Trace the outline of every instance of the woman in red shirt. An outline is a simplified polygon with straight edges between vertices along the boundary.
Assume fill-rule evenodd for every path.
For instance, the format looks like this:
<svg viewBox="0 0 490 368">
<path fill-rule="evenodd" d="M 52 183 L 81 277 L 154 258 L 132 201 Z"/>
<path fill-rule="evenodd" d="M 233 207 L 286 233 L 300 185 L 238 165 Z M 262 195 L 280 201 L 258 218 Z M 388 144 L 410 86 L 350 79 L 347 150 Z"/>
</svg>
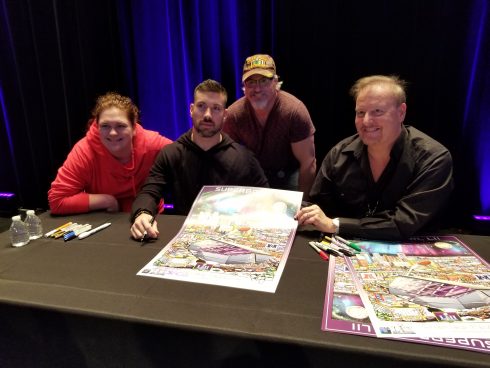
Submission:
<svg viewBox="0 0 490 368">
<path fill-rule="evenodd" d="M 98 98 L 93 111 L 86 136 L 76 143 L 58 173 L 48 192 L 48 200 L 52 214 L 71 214 L 88 212 L 94 210 L 121 211 L 130 212 L 132 202 L 147 176 L 156 156 L 163 147 L 172 141 L 156 132 L 143 129 L 139 122 L 139 110 L 130 98 L 110 92 Z"/>
</svg>

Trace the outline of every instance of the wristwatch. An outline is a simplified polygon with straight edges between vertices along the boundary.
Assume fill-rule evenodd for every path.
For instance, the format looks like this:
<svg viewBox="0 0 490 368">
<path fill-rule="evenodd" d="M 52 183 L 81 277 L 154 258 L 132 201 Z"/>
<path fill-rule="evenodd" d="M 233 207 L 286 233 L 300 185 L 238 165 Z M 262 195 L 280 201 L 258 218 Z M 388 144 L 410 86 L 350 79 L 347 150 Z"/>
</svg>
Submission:
<svg viewBox="0 0 490 368">
<path fill-rule="evenodd" d="M 332 221 L 333 226 L 334 224 L 335 230 L 335 234 L 338 234 L 340 225 L 339 220 L 339 218 L 333 218 Z"/>
</svg>

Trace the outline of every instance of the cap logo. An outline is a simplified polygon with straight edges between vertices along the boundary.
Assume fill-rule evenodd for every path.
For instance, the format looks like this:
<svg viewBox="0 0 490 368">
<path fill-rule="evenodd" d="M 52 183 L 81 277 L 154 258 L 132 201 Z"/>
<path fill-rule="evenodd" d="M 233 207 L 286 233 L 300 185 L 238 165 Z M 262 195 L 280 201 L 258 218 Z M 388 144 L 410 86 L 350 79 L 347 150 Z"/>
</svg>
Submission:
<svg viewBox="0 0 490 368">
<path fill-rule="evenodd" d="M 276 71 L 274 60 L 269 55 L 261 54 L 257 54 L 259 55 L 254 55 L 247 58 L 244 64 L 242 81 L 254 74 L 260 74 L 265 76 L 268 78 L 272 78 Z"/>
<path fill-rule="evenodd" d="M 265 60 L 257 59 L 251 60 L 248 64 L 249 67 L 254 67 L 267 66 L 267 64 Z"/>
</svg>

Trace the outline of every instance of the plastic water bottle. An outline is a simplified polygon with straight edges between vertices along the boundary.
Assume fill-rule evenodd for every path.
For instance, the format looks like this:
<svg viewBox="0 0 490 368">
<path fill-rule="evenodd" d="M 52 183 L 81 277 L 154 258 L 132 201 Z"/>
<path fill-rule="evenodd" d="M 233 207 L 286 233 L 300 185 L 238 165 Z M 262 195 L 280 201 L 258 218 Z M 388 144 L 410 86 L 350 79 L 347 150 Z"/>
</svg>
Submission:
<svg viewBox="0 0 490 368">
<path fill-rule="evenodd" d="M 24 221 L 29 233 L 29 238 L 32 240 L 40 238 L 43 234 L 43 231 L 41 221 L 39 217 L 35 214 L 34 210 L 27 210 L 26 214 L 27 214 L 25 221 Z"/>
<path fill-rule="evenodd" d="M 20 247 L 26 245 L 29 241 L 29 233 L 26 225 L 21 220 L 21 216 L 17 215 L 12 217 L 12 223 L 10 227 L 10 237 L 12 246 L 16 247 Z"/>
</svg>

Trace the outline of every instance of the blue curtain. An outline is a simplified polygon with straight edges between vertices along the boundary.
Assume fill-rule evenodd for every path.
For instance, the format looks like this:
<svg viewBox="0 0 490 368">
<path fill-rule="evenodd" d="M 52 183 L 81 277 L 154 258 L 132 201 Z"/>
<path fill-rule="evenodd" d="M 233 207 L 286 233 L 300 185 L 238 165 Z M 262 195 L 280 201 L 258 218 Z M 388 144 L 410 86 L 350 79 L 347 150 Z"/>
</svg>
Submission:
<svg viewBox="0 0 490 368">
<path fill-rule="evenodd" d="M 142 123 L 146 128 L 159 131 L 170 138 L 175 139 L 190 127 L 189 106 L 193 99 L 193 90 L 197 84 L 206 79 L 214 79 L 221 82 L 226 88 L 231 102 L 241 95 L 241 71 L 244 60 L 250 54 L 261 52 L 275 53 L 271 46 L 274 36 L 272 19 L 263 20 L 263 13 L 270 14 L 275 2 L 234 0 L 172 1 L 150 0 L 152 1 L 120 1 L 118 5 L 123 43 L 126 47 L 125 68 L 134 81 L 132 94 L 137 101 L 142 113 Z"/>
<path fill-rule="evenodd" d="M 397 74 L 409 81 L 407 122 L 419 128 L 447 146 L 455 159 L 456 190 L 453 200 L 457 215 L 490 213 L 490 123 L 489 119 L 490 79 L 489 0 L 447 1 L 406 0 L 384 1 L 333 0 L 325 2 L 321 12 L 317 1 L 304 2 L 293 0 L 79 0 L 0 0 L 0 157 L 5 158 L 0 165 L 0 191 L 15 192 L 24 206 L 47 208 L 46 192 L 69 151 L 84 134 L 89 114 L 97 96 L 110 90 L 131 96 L 142 110 L 142 125 L 175 139 L 190 127 L 189 109 L 194 87 L 203 80 L 210 78 L 220 81 L 229 92 L 229 103 L 242 96 L 240 75 L 245 57 L 257 53 L 268 53 L 274 57 L 285 90 L 299 97 L 308 108 L 316 127 L 315 135 L 317 160 L 321 161 L 328 150 L 341 139 L 354 133 L 353 104 L 347 90 L 357 78 L 371 74 Z"/>
<path fill-rule="evenodd" d="M 465 107 L 464 128 L 465 138 L 471 143 L 469 148 L 474 155 L 480 195 L 481 214 L 490 216 L 490 23 L 490 12 L 488 0 L 473 1 L 471 27 L 468 39 L 468 48 L 466 52 L 468 57 L 468 66 L 467 70 L 468 84 Z"/>
<path fill-rule="evenodd" d="M 374 39 L 382 44 L 383 37 L 397 44 L 399 38 L 407 41 L 402 48 L 380 49 L 375 41 L 371 49 L 364 44 L 361 31 L 354 26 L 344 30 L 344 24 L 336 19 L 346 19 L 347 14 L 341 2 L 331 2 L 324 18 L 315 12 L 317 8 L 311 4 L 293 5 L 289 2 L 232 0 L 144 1 L 122 1 L 118 3 L 124 44 L 131 38 L 132 48 L 125 59 L 127 73 L 134 82 L 132 93 L 143 112 L 143 125 L 149 129 L 158 130 L 174 140 L 190 127 L 189 108 L 194 87 L 204 79 L 211 78 L 222 82 L 229 92 L 229 103 L 242 96 L 240 75 L 244 58 L 255 53 L 268 53 L 279 59 L 279 72 L 288 69 L 286 90 L 299 90 L 299 96 L 311 107 L 324 97 L 327 106 L 334 99 L 346 94 L 344 90 L 331 90 L 331 85 L 340 79 L 335 69 L 327 69 L 337 61 L 337 69 L 344 70 L 344 76 L 353 80 L 354 76 L 347 77 L 346 71 L 357 77 L 372 73 L 400 73 L 416 85 L 415 95 L 423 91 L 434 99 L 420 99 L 410 106 L 409 116 L 415 111 L 419 127 L 443 142 L 445 134 L 449 141 L 461 133 L 467 137 L 476 158 L 472 179 L 479 182 L 481 211 L 490 213 L 490 133 L 489 108 L 489 79 L 488 0 L 474 0 L 459 10 L 446 3 L 408 6 L 405 22 L 410 21 L 412 28 L 403 27 L 389 15 L 393 10 L 389 4 L 384 5 L 384 24 L 376 25 L 373 32 L 385 32 L 387 27 L 396 27 L 390 35 L 380 33 Z M 453 66 L 462 58 L 469 62 L 467 69 L 457 71 L 467 83 L 464 123 L 451 133 L 441 133 L 440 127 L 444 127 L 445 116 L 439 113 L 440 121 L 434 120 L 429 124 L 422 120 L 424 113 L 438 104 L 437 98 L 444 99 L 437 87 L 438 79 L 454 72 L 443 60 L 450 54 L 454 56 Z M 462 28 L 467 23 L 466 40 L 451 42 L 444 38 L 449 29 L 446 21 L 458 13 Z M 424 47 L 431 47 L 430 59 L 421 64 L 409 62 L 407 58 L 415 60 Z M 362 23 L 363 4 L 349 12 L 352 24 Z M 331 129 L 325 134 L 317 122 L 317 135 L 327 138 L 325 148 L 317 144 L 317 151 L 327 150 L 333 142 L 328 142 Z M 468 147 L 464 144 L 449 146 L 458 161 Z M 356 55 L 354 44 L 371 57 L 365 58 Z M 424 13 L 433 12 L 434 22 L 424 22 Z M 326 53 L 335 59 L 321 59 L 316 47 Z M 309 86 L 316 88 L 317 95 L 312 102 L 308 103 L 311 94 Z M 337 126 L 335 141 L 346 134 Z M 457 42 L 466 43 L 466 51 L 458 49 Z M 455 99 L 464 97 L 464 93 L 455 91 Z M 425 37 L 417 47 L 412 41 Z M 437 75 L 430 69 L 440 64 Z M 320 81 L 326 82 L 324 86 L 314 86 Z M 367 3 L 365 11 L 374 11 Z M 411 102 L 416 99 L 411 91 Z M 276 18 L 281 18 L 280 24 L 276 24 Z M 387 23 L 391 18 L 395 23 Z"/>
</svg>

